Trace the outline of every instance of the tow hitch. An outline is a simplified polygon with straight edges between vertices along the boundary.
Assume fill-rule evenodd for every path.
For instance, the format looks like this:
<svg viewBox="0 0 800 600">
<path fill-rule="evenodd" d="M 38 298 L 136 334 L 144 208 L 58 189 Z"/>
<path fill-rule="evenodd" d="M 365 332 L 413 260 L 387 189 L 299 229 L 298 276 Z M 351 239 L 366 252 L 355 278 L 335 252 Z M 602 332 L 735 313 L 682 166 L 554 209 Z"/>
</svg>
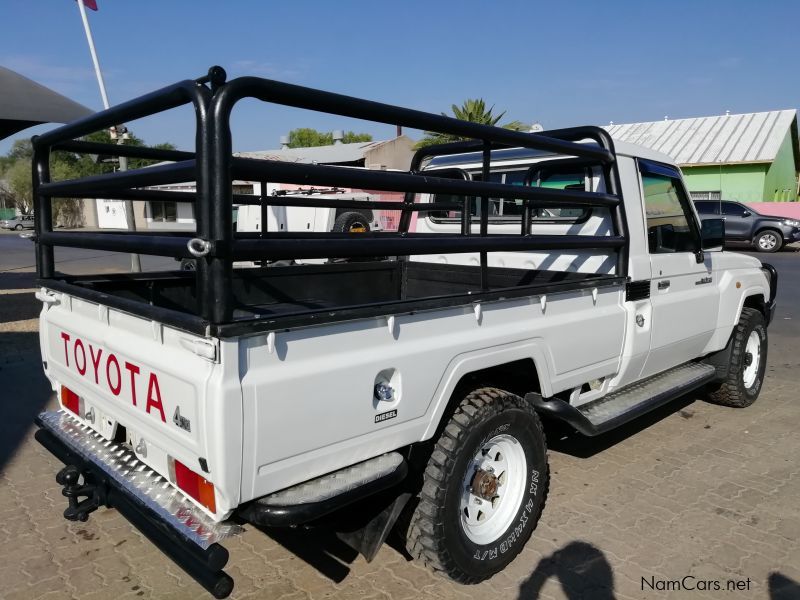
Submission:
<svg viewBox="0 0 800 600">
<path fill-rule="evenodd" d="M 56 482 L 63 486 L 62 493 L 68 500 L 69 506 L 64 512 L 64 516 L 67 520 L 84 522 L 88 520 L 88 514 L 107 504 L 107 491 L 105 483 L 94 483 L 92 474 L 87 471 L 82 472 L 76 465 L 66 465 L 56 476 Z M 83 476 L 83 485 L 78 484 Z M 84 500 L 78 499 L 85 496 Z"/>
</svg>

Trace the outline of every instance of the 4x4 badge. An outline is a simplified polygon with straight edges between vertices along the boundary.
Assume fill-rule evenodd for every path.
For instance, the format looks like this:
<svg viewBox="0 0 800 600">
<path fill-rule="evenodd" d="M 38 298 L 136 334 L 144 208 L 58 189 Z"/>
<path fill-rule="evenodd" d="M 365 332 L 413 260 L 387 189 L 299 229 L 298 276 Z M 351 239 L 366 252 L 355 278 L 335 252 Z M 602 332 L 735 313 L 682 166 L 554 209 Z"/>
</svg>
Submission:
<svg viewBox="0 0 800 600">
<path fill-rule="evenodd" d="M 190 420 L 180 414 L 180 410 L 178 405 L 175 411 L 172 420 L 179 428 L 183 429 L 188 432 L 191 432 L 191 427 Z"/>
</svg>

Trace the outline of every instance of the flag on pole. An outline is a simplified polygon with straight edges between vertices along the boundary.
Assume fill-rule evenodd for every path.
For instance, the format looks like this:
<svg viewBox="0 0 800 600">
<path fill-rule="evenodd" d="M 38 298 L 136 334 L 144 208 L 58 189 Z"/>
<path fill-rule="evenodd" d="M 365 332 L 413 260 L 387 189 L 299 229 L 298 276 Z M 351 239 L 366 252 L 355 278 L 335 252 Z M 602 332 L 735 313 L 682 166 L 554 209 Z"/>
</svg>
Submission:
<svg viewBox="0 0 800 600">
<path fill-rule="evenodd" d="M 95 11 L 98 11 L 96 0 L 77 0 L 78 2 L 82 1 L 85 7 Z"/>
</svg>

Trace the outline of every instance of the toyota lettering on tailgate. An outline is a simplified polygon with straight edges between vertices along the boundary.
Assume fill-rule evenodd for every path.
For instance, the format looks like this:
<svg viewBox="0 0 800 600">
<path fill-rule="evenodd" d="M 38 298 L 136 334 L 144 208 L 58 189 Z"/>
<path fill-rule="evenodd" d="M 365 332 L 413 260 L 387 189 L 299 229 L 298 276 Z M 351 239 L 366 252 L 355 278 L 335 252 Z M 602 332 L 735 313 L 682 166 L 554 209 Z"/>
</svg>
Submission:
<svg viewBox="0 0 800 600">
<path fill-rule="evenodd" d="M 142 396 L 137 396 L 137 386 L 141 386 L 146 380 L 146 397 L 145 412 L 156 415 L 166 424 L 158 377 L 155 372 L 143 373 L 139 366 L 126 360 L 120 361 L 114 354 L 85 341 L 62 331 L 60 335 L 63 340 L 66 366 L 86 378 L 93 379 L 95 384 L 110 391 L 114 396 L 127 396 L 135 407 Z"/>
</svg>

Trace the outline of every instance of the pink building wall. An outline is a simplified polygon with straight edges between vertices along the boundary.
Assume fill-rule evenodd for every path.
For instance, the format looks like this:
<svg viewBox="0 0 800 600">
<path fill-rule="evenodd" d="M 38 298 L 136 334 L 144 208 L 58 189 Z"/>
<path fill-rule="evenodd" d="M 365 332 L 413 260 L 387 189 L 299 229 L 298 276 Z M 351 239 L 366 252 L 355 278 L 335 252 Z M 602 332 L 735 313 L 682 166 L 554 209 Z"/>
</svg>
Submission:
<svg viewBox="0 0 800 600">
<path fill-rule="evenodd" d="M 756 202 L 747 204 L 752 207 L 757 211 L 766 215 L 771 215 L 800 220 L 800 202 Z"/>
</svg>

